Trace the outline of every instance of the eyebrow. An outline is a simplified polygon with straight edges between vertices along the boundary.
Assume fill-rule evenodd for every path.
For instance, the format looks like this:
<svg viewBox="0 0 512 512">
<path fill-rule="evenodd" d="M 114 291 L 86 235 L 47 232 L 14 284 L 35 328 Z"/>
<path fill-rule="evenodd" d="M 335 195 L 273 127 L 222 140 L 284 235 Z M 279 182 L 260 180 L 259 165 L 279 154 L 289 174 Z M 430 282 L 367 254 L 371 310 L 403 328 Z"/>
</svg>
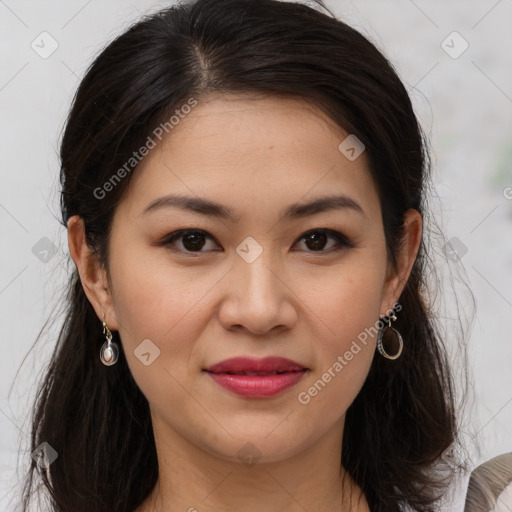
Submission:
<svg viewBox="0 0 512 512">
<path fill-rule="evenodd" d="M 233 210 L 223 205 L 210 200 L 198 197 L 192 197 L 181 195 L 170 194 L 153 200 L 138 216 L 143 216 L 158 210 L 168 208 L 175 208 L 192 211 L 203 215 L 237 222 L 240 219 L 235 214 Z M 290 220 L 304 217 L 332 210 L 351 210 L 357 212 L 366 218 L 366 215 L 362 207 L 353 199 L 345 195 L 330 195 L 320 197 L 307 203 L 296 203 L 288 206 L 281 215 L 281 219 L 286 219 Z"/>
</svg>

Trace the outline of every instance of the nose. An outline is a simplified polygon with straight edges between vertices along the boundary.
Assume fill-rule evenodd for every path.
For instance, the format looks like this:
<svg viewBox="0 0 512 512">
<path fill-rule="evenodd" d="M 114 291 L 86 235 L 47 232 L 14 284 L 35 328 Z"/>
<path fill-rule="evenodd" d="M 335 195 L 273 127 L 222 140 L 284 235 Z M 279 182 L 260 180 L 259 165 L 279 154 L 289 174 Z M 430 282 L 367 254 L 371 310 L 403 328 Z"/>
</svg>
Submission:
<svg viewBox="0 0 512 512">
<path fill-rule="evenodd" d="M 284 273 L 279 265 L 268 257 L 266 251 L 264 251 L 255 261 L 249 262 L 237 257 L 224 285 L 225 297 L 219 309 L 219 319 L 224 328 L 228 330 L 245 330 L 255 335 L 263 335 L 272 332 L 293 328 L 297 320 L 297 308 L 295 304 L 297 300 L 292 290 L 291 278 Z"/>
</svg>

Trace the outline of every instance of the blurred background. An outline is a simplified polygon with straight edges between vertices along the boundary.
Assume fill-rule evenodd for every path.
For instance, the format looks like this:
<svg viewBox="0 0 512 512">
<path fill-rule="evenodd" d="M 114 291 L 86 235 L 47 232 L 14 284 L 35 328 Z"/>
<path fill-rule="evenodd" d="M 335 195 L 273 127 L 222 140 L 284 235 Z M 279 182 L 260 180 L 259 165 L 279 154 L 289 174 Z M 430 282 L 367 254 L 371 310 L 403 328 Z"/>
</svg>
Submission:
<svg viewBox="0 0 512 512">
<path fill-rule="evenodd" d="M 499 454 L 512 451 L 512 337 L 510 327 L 512 312 L 512 30 L 512 0 L 414 0 L 362 1 L 326 0 L 326 5 L 340 18 L 370 38 L 393 64 L 410 93 L 415 109 L 432 146 L 434 214 L 450 244 L 436 248 L 454 275 L 460 275 L 467 282 L 477 305 L 468 339 L 471 377 L 470 396 L 472 406 L 465 410 L 463 431 L 469 442 L 469 469 Z M 0 144 L 0 314 L 0 511 L 14 511 L 19 500 L 20 484 L 29 460 L 29 411 L 38 379 L 50 355 L 63 318 L 59 312 L 60 302 L 70 267 L 66 231 L 59 224 L 58 144 L 72 97 L 88 65 L 103 47 L 142 15 L 173 3 L 147 0 L 74 0 L 62 1 L 32 0 L 0 0 Z M 462 355 L 456 335 L 450 329 L 473 314 L 469 292 L 444 272 L 440 291 L 448 311 L 443 317 L 448 348 L 455 362 Z M 461 511 L 469 471 L 460 469 L 461 483 L 447 499 L 446 510 Z M 56 319 L 40 342 L 31 350 L 36 337 L 50 315 Z"/>
</svg>

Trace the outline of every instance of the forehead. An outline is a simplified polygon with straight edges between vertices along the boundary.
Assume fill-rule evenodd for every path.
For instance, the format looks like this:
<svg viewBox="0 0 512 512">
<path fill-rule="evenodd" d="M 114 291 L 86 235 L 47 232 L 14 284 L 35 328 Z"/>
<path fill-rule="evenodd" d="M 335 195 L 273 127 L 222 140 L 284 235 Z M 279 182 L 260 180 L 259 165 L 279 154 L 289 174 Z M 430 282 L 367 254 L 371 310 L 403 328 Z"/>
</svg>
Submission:
<svg viewBox="0 0 512 512">
<path fill-rule="evenodd" d="M 356 160 L 349 160 L 339 149 L 339 145 L 350 135 L 311 103 L 299 99 L 241 95 L 224 95 L 198 99 L 197 106 L 173 118 L 172 128 L 168 125 L 169 131 L 143 159 L 134 172 L 122 203 L 123 208 L 129 208 L 131 216 L 138 215 L 150 201 L 167 193 L 180 193 L 205 197 L 227 205 L 238 211 L 238 207 L 252 205 L 253 211 L 264 209 L 281 209 L 282 205 L 321 195 L 337 192 L 350 195 L 360 203 L 369 216 L 378 215 L 380 211 L 379 201 L 364 152 Z"/>
</svg>

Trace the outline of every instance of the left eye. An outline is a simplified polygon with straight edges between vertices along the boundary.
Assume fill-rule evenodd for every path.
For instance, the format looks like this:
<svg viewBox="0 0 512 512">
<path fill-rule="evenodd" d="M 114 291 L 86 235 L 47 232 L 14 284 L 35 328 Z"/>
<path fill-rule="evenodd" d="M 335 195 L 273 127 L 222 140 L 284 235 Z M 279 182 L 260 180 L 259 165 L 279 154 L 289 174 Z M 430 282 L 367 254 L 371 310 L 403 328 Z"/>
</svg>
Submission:
<svg viewBox="0 0 512 512">
<path fill-rule="evenodd" d="M 343 247 L 355 247 L 343 234 L 336 231 L 328 229 L 316 229 L 307 232 L 300 236 L 295 243 L 304 241 L 310 252 L 330 252 L 341 249 Z M 180 239 L 185 252 L 207 252 L 202 250 L 205 246 L 208 239 L 216 244 L 215 239 L 209 234 L 202 230 L 179 230 L 166 237 L 159 245 L 172 246 Z M 334 244 L 326 249 L 325 247 L 329 239 L 334 240 Z M 178 247 L 178 251 L 183 250 Z"/>
<path fill-rule="evenodd" d="M 341 249 L 343 247 L 354 247 L 354 245 L 342 234 L 336 231 L 327 229 L 315 229 L 304 234 L 297 240 L 302 241 L 303 239 L 310 249 L 315 252 L 330 252 Z M 336 242 L 329 248 L 325 250 L 326 241 L 330 238 Z"/>
</svg>

